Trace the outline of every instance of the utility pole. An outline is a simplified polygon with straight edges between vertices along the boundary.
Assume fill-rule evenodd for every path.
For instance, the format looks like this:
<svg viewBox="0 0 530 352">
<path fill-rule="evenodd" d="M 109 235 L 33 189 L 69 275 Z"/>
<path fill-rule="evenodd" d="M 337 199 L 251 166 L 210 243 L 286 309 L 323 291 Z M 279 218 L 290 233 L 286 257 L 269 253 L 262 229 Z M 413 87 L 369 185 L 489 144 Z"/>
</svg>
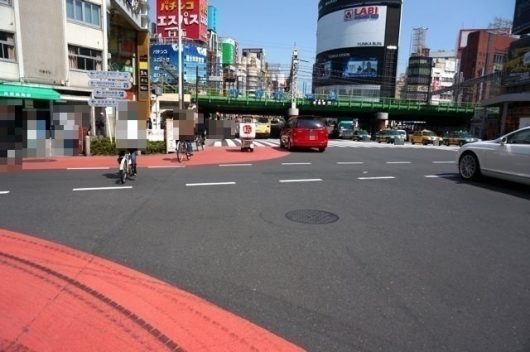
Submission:
<svg viewBox="0 0 530 352">
<path fill-rule="evenodd" d="M 183 110 L 183 99 L 184 95 L 183 93 L 182 70 L 182 53 L 183 49 L 182 44 L 182 11 L 181 0 L 178 0 L 178 77 L 179 75 L 178 84 L 179 106 L 179 110 Z"/>
<path fill-rule="evenodd" d="M 297 77 L 299 65 L 298 50 L 294 49 L 292 58 L 291 69 L 290 85 L 291 95 L 291 107 L 288 112 L 288 116 L 296 116 L 300 113 L 296 106 L 297 90 Z"/>
</svg>

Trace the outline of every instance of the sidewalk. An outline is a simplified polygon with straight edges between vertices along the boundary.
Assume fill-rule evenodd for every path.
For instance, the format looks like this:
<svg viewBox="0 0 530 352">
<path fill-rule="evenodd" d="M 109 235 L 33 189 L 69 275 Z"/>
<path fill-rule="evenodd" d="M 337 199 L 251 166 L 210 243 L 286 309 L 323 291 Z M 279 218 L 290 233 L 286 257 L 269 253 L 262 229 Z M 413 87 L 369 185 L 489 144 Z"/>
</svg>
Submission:
<svg viewBox="0 0 530 352">
<path fill-rule="evenodd" d="M 217 164 L 223 164 L 246 163 L 280 158 L 288 155 L 288 152 L 277 148 L 255 148 L 253 152 L 242 152 L 240 148 L 236 148 L 206 147 L 204 151 L 194 151 L 194 155 L 188 160 L 178 162 L 175 153 L 166 154 L 144 155 L 138 156 L 138 168 L 165 168 Z M 117 155 L 115 156 L 83 156 L 61 157 L 31 158 L 23 158 L 22 170 L 48 170 L 67 169 L 71 168 L 78 169 L 117 168 Z"/>
</svg>

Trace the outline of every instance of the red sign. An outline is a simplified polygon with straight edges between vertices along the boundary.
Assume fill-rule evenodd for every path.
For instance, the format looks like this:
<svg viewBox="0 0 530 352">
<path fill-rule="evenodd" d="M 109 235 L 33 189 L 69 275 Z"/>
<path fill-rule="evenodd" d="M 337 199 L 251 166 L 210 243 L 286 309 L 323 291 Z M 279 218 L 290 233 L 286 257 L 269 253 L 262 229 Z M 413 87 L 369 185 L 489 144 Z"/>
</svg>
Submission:
<svg viewBox="0 0 530 352">
<path fill-rule="evenodd" d="M 182 21 L 181 25 L 183 33 L 182 34 L 183 38 L 207 42 L 208 8 L 207 0 L 181 0 L 181 7 Z M 177 38 L 178 34 L 178 0 L 157 0 L 157 32 L 164 38 Z"/>
<path fill-rule="evenodd" d="M 243 132 L 246 134 L 251 134 L 252 132 L 252 126 L 250 125 L 244 125 L 243 128 Z"/>
</svg>

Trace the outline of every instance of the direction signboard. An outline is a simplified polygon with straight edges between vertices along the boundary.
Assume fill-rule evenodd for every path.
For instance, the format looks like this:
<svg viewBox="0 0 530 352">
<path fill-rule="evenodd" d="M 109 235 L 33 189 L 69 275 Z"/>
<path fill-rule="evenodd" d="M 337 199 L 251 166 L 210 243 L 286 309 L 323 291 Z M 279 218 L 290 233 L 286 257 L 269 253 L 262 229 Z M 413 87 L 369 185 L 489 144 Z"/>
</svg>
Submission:
<svg viewBox="0 0 530 352">
<path fill-rule="evenodd" d="M 115 99 L 109 98 L 97 99 L 99 98 L 92 98 L 88 100 L 88 105 L 94 107 L 116 107 L 120 101 Z"/>
<path fill-rule="evenodd" d="M 93 71 L 88 71 L 88 74 L 89 78 L 94 79 L 100 79 L 104 80 L 108 79 L 119 80 L 130 80 L 132 76 L 130 72 L 112 71 L 97 71 L 91 70 Z"/>
<path fill-rule="evenodd" d="M 89 80 L 89 86 L 93 88 L 98 88 L 119 89 L 124 89 L 126 90 L 131 88 L 132 86 L 131 82 L 127 81 L 117 80 L 91 80 L 93 79 Z"/>
<path fill-rule="evenodd" d="M 128 96 L 127 95 L 126 91 L 122 90 L 111 90 L 100 88 L 96 88 L 93 92 L 93 97 L 100 98 L 113 98 L 124 99 Z"/>
</svg>

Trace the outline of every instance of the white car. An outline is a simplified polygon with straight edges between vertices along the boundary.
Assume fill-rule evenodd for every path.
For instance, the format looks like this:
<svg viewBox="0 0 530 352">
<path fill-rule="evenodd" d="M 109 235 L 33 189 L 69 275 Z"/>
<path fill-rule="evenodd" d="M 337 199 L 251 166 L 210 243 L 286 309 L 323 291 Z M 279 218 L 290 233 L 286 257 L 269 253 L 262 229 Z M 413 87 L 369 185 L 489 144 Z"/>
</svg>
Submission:
<svg viewBox="0 0 530 352">
<path fill-rule="evenodd" d="M 507 134 L 495 140 L 477 142 L 466 144 L 459 149 L 457 156 L 458 170 L 462 178 L 468 180 L 480 178 L 481 175 L 505 179 L 530 185 L 530 127 L 526 127 Z"/>
</svg>

